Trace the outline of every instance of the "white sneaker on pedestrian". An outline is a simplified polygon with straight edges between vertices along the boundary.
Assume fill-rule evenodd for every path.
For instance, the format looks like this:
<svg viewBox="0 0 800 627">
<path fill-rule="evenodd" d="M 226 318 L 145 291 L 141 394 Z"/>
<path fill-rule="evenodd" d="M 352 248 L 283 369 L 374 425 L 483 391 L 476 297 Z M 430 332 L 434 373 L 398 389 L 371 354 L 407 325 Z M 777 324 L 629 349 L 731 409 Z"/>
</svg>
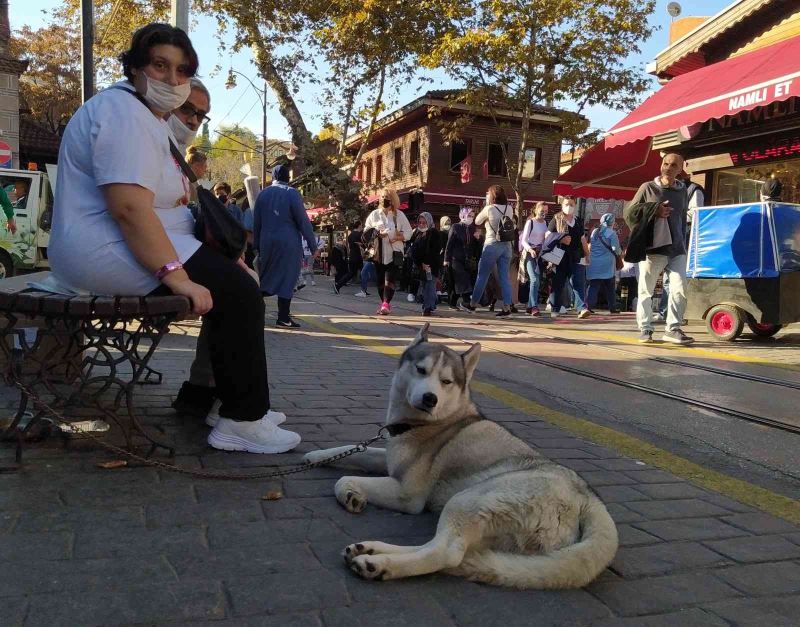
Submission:
<svg viewBox="0 0 800 627">
<path fill-rule="evenodd" d="M 553 308 L 552 304 L 551 303 L 547 303 L 545 310 L 547 312 L 551 312 Z"/>
<path fill-rule="evenodd" d="M 212 428 L 216 426 L 221 418 L 219 414 L 219 410 L 221 406 L 221 400 L 217 399 L 214 403 L 205 420 L 206 424 Z M 275 411 L 270 409 L 265 416 L 276 426 L 281 424 L 286 421 L 286 416 L 284 413 Z"/>
<path fill-rule="evenodd" d="M 354 296 L 362 298 L 366 298 L 368 295 L 367 293 L 362 290 L 360 290 L 354 294 Z"/>
<path fill-rule="evenodd" d="M 562 315 L 567 313 L 567 309 L 565 306 L 561 306 L 559 313 L 562 314 Z"/>
<path fill-rule="evenodd" d="M 231 451 L 243 451 L 262 454 L 273 454 L 286 452 L 296 447 L 301 442 L 301 436 L 296 433 L 282 429 L 265 416 L 258 421 L 246 422 L 240 422 L 225 418 L 221 418 L 208 437 L 208 444 L 217 449 Z"/>
<path fill-rule="evenodd" d="M 412 303 L 415 302 L 415 295 L 411 293 L 410 293 L 408 294 L 407 295 L 407 301 Z"/>
</svg>

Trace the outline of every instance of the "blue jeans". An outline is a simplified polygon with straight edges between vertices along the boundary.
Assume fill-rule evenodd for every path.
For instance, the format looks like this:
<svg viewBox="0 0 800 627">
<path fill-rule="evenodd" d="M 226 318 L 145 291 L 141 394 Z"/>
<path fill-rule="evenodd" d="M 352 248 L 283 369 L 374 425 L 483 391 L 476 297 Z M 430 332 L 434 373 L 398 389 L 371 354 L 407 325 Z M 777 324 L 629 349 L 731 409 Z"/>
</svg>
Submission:
<svg viewBox="0 0 800 627">
<path fill-rule="evenodd" d="M 497 268 L 503 303 L 506 307 L 512 304 L 512 292 L 509 274 L 509 269 L 512 255 L 511 242 L 495 242 L 484 246 L 478 268 L 478 273 L 470 300 L 473 306 L 479 304 L 493 268 Z"/>
<path fill-rule="evenodd" d="M 366 294 L 369 281 L 377 281 L 374 263 L 370 261 L 366 261 L 363 266 L 361 271 L 360 278 L 360 282 L 362 291 Z"/>
<path fill-rule="evenodd" d="M 526 259 L 526 267 L 529 278 L 530 288 L 528 303 L 528 308 L 538 308 L 538 300 L 540 281 L 541 279 L 538 258 L 531 258 L 529 255 Z"/>
<path fill-rule="evenodd" d="M 575 310 L 579 311 L 586 308 L 586 266 L 580 264 L 576 262 L 573 266 L 573 270 L 571 280 L 572 285 Z"/>
<path fill-rule="evenodd" d="M 436 288 L 437 282 L 437 277 L 433 274 L 431 280 L 425 280 L 421 282 L 422 288 L 423 310 L 431 310 L 435 309 L 438 301 Z"/>
<path fill-rule="evenodd" d="M 587 304 L 589 309 L 593 310 L 596 306 L 599 294 L 601 289 L 605 290 L 605 293 L 609 311 L 612 311 L 616 309 L 615 277 L 605 279 L 593 279 L 589 281 Z"/>
</svg>

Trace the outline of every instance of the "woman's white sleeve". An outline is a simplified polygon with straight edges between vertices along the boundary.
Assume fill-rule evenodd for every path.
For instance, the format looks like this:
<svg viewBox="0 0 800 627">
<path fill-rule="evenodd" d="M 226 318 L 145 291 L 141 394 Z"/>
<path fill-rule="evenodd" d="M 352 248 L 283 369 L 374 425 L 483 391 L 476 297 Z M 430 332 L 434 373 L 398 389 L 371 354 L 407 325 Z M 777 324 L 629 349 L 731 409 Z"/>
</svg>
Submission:
<svg viewBox="0 0 800 627">
<path fill-rule="evenodd" d="M 134 184 L 155 192 L 164 173 L 163 169 L 168 143 L 166 129 L 162 138 L 153 137 L 150 121 L 146 116 L 153 116 L 150 112 L 132 96 L 120 94 L 124 98 L 129 98 L 131 102 L 127 103 L 119 97 L 107 99 L 97 110 L 91 126 L 90 140 L 94 178 L 97 186 L 112 184 Z"/>
</svg>

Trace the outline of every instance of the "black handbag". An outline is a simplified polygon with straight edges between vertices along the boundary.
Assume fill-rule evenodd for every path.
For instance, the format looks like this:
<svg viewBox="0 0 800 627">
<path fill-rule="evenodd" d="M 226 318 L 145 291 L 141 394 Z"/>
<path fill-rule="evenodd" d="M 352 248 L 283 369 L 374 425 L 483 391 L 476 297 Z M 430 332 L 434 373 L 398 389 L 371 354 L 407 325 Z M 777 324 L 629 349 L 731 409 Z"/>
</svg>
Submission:
<svg viewBox="0 0 800 627">
<path fill-rule="evenodd" d="M 195 223 L 194 234 L 197 239 L 231 260 L 237 260 L 243 255 L 247 245 L 246 231 L 242 225 L 235 219 L 224 205 L 208 190 L 202 187 L 196 186 L 198 205 L 195 214 Z M 196 184 L 197 180 L 196 176 L 187 163 L 176 146 L 170 141 L 170 150 L 173 157 L 192 184 Z"/>
<path fill-rule="evenodd" d="M 200 241 L 214 249 L 227 258 L 237 260 L 243 255 L 247 245 L 246 231 L 242 225 L 235 219 L 224 205 L 210 191 L 196 185 L 198 201 L 197 210 L 192 212 L 195 219 L 194 235 Z M 170 138 L 169 143 L 172 156 L 190 182 L 195 185 L 198 179 Z M 139 93 L 121 86 L 116 86 L 111 88 L 126 91 L 142 103 L 149 110 L 147 103 Z"/>
</svg>

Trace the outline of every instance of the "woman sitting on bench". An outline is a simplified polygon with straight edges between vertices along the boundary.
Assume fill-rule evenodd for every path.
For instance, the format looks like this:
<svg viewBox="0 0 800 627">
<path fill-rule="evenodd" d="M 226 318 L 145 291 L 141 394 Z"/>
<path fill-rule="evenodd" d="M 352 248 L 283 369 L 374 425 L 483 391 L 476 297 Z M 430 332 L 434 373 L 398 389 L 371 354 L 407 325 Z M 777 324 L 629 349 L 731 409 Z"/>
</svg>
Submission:
<svg viewBox="0 0 800 627">
<path fill-rule="evenodd" d="M 206 422 L 214 427 L 207 440 L 214 448 L 262 453 L 280 453 L 293 449 L 300 441 L 300 435 L 277 427 L 286 417 L 270 409 L 264 337 L 264 305 L 258 286 L 242 267 L 198 241 L 193 234 L 194 222 L 187 207 L 190 186 L 170 152 L 171 135 L 165 119 L 190 96 L 190 80 L 198 70 L 198 57 L 185 31 L 165 24 L 149 24 L 134 33 L 130 49 L 120 56 L 126 79 L 92 97 L 74 115 L 67 126 L 61 144 L 49 257 L 53 274 L 63 284 L 77 291 L 101 295 L 184 295 L 191 300 L 193 312 L 206 316 L 212 369 L 221 406 L 207 416 Z"/>
</svg>

